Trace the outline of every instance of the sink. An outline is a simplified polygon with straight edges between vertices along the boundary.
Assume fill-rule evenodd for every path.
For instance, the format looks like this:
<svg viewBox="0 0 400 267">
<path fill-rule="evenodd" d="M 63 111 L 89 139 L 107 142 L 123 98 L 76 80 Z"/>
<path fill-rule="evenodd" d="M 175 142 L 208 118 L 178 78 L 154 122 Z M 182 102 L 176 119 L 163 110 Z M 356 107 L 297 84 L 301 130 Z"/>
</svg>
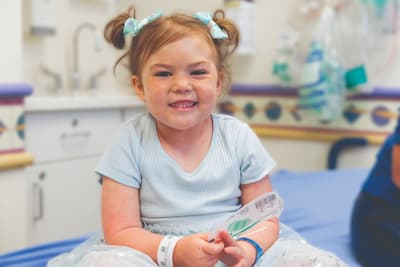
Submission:
<svg viewBox="0 0 400 267">
<path fill-rule="evenodd" d="M 76 110 L 95 109 L 140 107 L 144 105 L 142 101 L 134 95 L 126 94 L 118 94 L 114 95 L 102 95 L 96 96 L 92 95 L 84 96 L 79 95 L 73 96 L 32 96 L 26 97 L 24 103 L 24 107 L 26 112 L 66 110 Z"/>
</svg>

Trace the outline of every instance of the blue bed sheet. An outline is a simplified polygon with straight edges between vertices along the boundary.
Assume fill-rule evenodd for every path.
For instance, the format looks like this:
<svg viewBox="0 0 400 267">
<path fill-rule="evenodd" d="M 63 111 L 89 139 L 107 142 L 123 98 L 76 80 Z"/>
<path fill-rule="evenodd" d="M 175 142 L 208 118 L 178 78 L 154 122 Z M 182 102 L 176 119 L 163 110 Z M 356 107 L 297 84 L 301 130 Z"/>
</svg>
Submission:
<svg viewBox="0 0 400 267">
<path fill-rule="evenodd" d="M 333 252 L 352 267 L 360 267 L 351 252 L 350 243 L 350 219 L 353 202 L 359 191 L 362 183 L 368 175 L 368 170 L 360 169 L 338 170 L 314 172 L 301 172 L 279 171 L 273 174 L 271 178 L 275 190 L 279 192 L 284 201 L 284 210 L 281 216 L 281 221 L 301 234 L 309 243 L 326 250 Z M 0 255 L 0 267 L 45 267 L 48 260 L 62 253 L 67 252 L 88 238 L 89 236 L 81 237 L 32 247 Z"/>
<path fill-rule="evenodd" d="M 88 236 L 83 236 L 81 237 L 73 238 L 65 240 L 38 245 L 4 254 L 0 255 L 0 267 L 45 267 L 50 259 L 60 254 L 70 251 L 75 247 L 90 237 Z"/>
<path fill-rule="evenodd" d="M 337 170 L 317 172 L 300 172 L 280 171 L 272 175 L 271 179 L 275 190 L 279 192 L 284 201 L 284 210 L 281 216 L 281 221 L 298 232 L 310 243 L 316 246 L 334 253 L 338 256 L 350 266 L 355 267 L 361 266 L 354 257 L 351 251 L 350 242 L 350 222 L 352 206 L 363 182 L 367 177 L 369 170 L 361 169 L 349 169 L 345 170 Z"/>
</svg>

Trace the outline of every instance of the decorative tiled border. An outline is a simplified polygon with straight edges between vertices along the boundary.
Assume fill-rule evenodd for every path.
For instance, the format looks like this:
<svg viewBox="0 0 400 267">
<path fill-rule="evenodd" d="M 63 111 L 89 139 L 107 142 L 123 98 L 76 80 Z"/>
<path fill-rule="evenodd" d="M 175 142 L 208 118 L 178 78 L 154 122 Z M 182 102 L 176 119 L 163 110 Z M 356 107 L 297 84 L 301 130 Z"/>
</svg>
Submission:
<svg viewBox="0 0 400 267">
<path fill-rule="evenodd" d="M 297 90 L 294 88 L 287 88 L 276 85 L 252 85 L 234 84 L 228 97 L 220 103 L 220 112 L 227 113 L 233 115 L 250 124 L 259 135 L 286 138 L 333 141 L 345 136 L 362 136 L 368 138 L 371 143 L 377 144 L 381 144 L 387 135 L 391 133 L 396 123 L 400 106 L 400 89 L 397 90 L 388 88 L 374 88 L 372 92 L 353 95 L 346 100 L 343 113 L 335 120 L 331 122 L 321 122 L 314 119 L 304 116 L 296 110 L 297 100 Z"/>
</svg>

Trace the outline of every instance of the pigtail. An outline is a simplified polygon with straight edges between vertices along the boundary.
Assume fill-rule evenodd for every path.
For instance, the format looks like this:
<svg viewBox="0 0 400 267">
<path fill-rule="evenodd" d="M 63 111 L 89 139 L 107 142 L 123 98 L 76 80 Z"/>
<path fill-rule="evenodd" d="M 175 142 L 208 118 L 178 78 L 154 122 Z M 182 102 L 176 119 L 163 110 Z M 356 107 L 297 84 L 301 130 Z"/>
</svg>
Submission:
<svg viewBox="0 0 400 267">
<path fill-rule="evenodd" d="M 127 12 L 122 13 L 108 22 L 105 27 L 103 33 L 105 40 L 111 44 L 116 48 L 121 50 L 124 49 L 126 43 L 124 33 L 123 35 L 123 30 L 125 22 L 128 18 L 135 17 L 136 12 L 133 6 L 130 6 Z M 129 52 L 127 51 L 120 57 L 119 57 L 114 65 L 113 69 L 114 75 L 117 66 L 124 58 L 128 56 Z"/>
<path fill-rule="evenodd" d="M 105 27 L 104 32 L 104 36 L 105 40 L 112 44 L 115 48 L 119 49 L 123 49 L 125 46 L 125 37 L 123 33 L 124 24 L 127 19 L 135 16 L 135 9 L 132 7 L 130 7 L 127 12 L 125 12 L 121 14 L 109 21 Z"/>
<path fill-rule="evenodd" d="M 217 48 L 220 65 L 220 67 L 223 71 L 224 75 L 224 88 L 230 88 L 231 82 L 231 72 L 229 64 L 227 62 L 227 58 L 232 55 L 238 46 L 240 38 L 239 30 L 235 24 L 230 20 L 226 18 L 223 10 L 219 9 L 214 12 L 213 17 L 214 22 L 224 31 L 227 33 L 228 37 L 227 39 L 215 39 L 213 40 Z"/>
<path fill-rule="evenodd" d="M 223 54 L 220 56 L 223 56 L 223 59 L 232 54 L 236 49 L 239 43 L 240 37 L 239 31 L 236 25 L 230 20 L 225 18 L 225 12 L 221 9 L 219 9 L 214 12 L 213 16 L 213 20 L 218 24 L 221 29 L 225 31 L 228 35 L 228 39 L 216 40 L 218 42 L 222 49 Z"/>
</svg>

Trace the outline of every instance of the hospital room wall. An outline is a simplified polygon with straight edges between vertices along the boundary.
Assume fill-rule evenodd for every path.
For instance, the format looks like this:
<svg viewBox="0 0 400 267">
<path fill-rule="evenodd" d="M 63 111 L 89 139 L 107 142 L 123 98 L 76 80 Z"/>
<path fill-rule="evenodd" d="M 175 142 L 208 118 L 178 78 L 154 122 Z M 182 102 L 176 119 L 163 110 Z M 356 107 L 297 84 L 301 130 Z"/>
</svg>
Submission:
<svg viewBox="0 0 400 267">
<path fill-rule="evenodd" d="M 291 0 L 286 1 L 255 1 L 255 22 L 256 32 L 254 52 L 247 55 L 238 55 L 233 58 L 233 81 L 237 83 L 250 84 L 274 84 L 276 81 L 272 75 L 272 61 L 274 60 L 278 37 L 284 30 L 288 29 L 289 16 L 294 13 L 295 5 L 300 1 Z M 326 168 L 327 164 L 327 157 L 332 142 L 305 140 L 307 139 L 298 140 L 275 137 L 262 137 L 262 142 L 278 163 L 278 169 L 284 169 L 304 171 L 321 170 Z M 394 35 L 389 35 L 377 45 L 383 50 L 382 54 L 387 56 L 388 60 L 381 60 L 384 64 L 385 68 L 381 68 L 370 75 L 370 86 L 376 86 L 400 90 L 394 88 L 400 88 L 400 66 L 399 53 L 396 53 L 399 47 L 399 34 Z M 371 145 L 371 146 L 356 148 L 345 150 L 339 155 L 338 168 L 369 168 L 373 166 L 376 155 L 379 149 L 379 145 Z"/>
<path fill-rule="evenodd" d="M 0 30 L 1 34 L 0 51 L 0 56 L 1 60 L 0 67 L 0 82 L 20 82 L 22 78 L 22 37 L 21 33 L 22 21 L 20 18 L 21 14 L 21 0 L 10 1 L 8 0 L 2 0 L 0 3 L 0 13 L 1 17 Z"/>
<path fill-rule="evenodd" d="M 237 83 L 250 84 L 274 84 L 276 81 L 272 75 L 272 61 L 274 60 L 278 37 L 283 31 L 288 29 L 288 22 L 291 15 L 295 14 L 294 7 L 300 1 L 292 0 L 285 1 L 255 1 L 255 23 L 256 31 L 255 44 L 253 53 L 246 55 L 236 55 L 233 59 L 233 81 Z M 304 171 L 321 170 L 326 168 L 327 164 L 327 157 L 332 142 L 305 140 L 307 139 L 298 140 L 275 137 L 262 137 L 262 142 L 278 163 L 278 169 L 284 169 Z M 388 61 L 384 60 L 380 61 L 386 63 L 385 68 L 381 68 L 370 75 L 370 85 L 388 88 L 400 88 L 400 65 L 399 54 L 395 52 L 399 49 L 399 34 L 395 35 L 388 35 L 386 39 L 382 39 L 379 45 L 382 49 L 382 55 L 388 56 Z M 345 150 L 339 155 L 338 168 L 369 168 L 374 164 L 376 155 L 379 148 L 378 144 L 369 146 Z"/>
<path fill-rule="evenodd" d="M 71 53 L 71 39 L 73 30 L 79 22 L 88 21 L 96 22 L 100 29 L 104 25 L 105 21 L 119 10 L 125 10 L 129 4 L 134 4 L 138 8 L 137 16 L 142 17 L 148 15 L 156 9 L 161 9 L 168 13 L 172 11 L 196 11 L 213 10 L 224 6 L 223 0 L 184 1 L 176 0 L 165 1 L 157 0 L 67 0 L 61 0 L 57 17 L 58 21 L 64 21 L 57 26 L 58 33 L 55 38 L 35 38 L 21 40 L 20 32 L 16 29 L 20 27 L 21 20 L 16 19 L 21 16 L 20 11 L 4 12 L 10 8 L 18 9 L 23 1 L 3 0 L 0 5 L 4 5 L 5 9 L 1 6 L 1 14 L 9 15 L 14 18 L 12 23 L 1 23 L 2 36 L 10 38 L 8 42 L 1 42 L 0 57 L 8 59 L 11 55 L 15 55 L 12 60 L 1 60 L 4 64 L 0 64 L 1 77 L 13 77 L 17 80 L 23 76 L 25 80 L 30 81 L 35 80 L 31 77 L 43 77 L 38 72 L 37 68 L 38 62 L 42 62 L 58 72 L 66 76 L 71 66 Z M 233 82 L 249 84 L 270 84 L 275 82 L 270 72 L 278 36 L 286 26 L 288 15 L 292 10 L 295 0 L 277 1 L 255 0 L 255 43 L 252 53 L 243 55 L 235 55 L 232 60 Z M 331 144 L 324 142 L 315 141 L 294 140 L 266 137 L 262 137 L 262 142 L 278 162 L 279 168 L 295 170 L 317 170 L 325 168 L 326 155 Z M 377 147 L 370 147 L 352 151 L 341 158 L 341 167 L 370 167 L 373 163 Z M 400 76 L 396 74 L 400 68 L 400 63 L 395 55 L 391 68 L 376 80 L 376 84 L 384 86 L 395 86 L 400 84 Z M 95 55 L 99 66 L 105 64 L 113 64 L 116 55 L 109 49 L 103 49 L 108 50 Z M 109 75 L 100 81 L 103 88 L 120 87 L 119 82 L 116 86 L 113 75 Z M 35 94 L 47 94 L 43 87 L 34 85 Z M 81 72 L 93 71 L 84 64 Z M 87 44 L 83 43 L 83 47 L 91 47 L 93 43 Z M 69 81 L 68 77 L 63 77 L 64 81 Z M 2 22 L 8 16 L 2 16 Z M 85 62 L 94 62 L 87 58 Z M 41 83 L 46 79 L 40 78 Z M 87 38 L 86 42 L 93 42 Z M 12 73 L 4 76 L 3 73 Z M 23 67 L 23 75 L 20 72 Z"/>
</svg>

